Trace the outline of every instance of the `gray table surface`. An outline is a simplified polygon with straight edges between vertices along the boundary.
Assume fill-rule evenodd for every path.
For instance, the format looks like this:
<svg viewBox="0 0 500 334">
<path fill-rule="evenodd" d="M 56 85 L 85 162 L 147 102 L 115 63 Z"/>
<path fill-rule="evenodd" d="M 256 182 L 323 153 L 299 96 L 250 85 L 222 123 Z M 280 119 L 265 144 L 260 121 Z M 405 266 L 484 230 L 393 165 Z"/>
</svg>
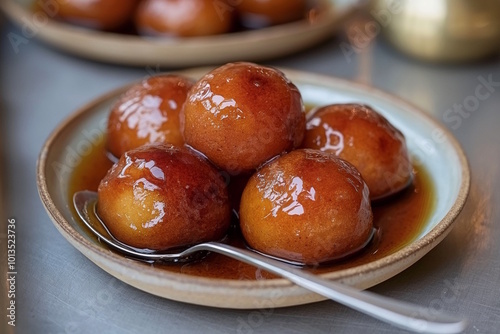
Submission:
<svg viewBox="0 0 500 334">
<path fill-rule="evenodd" d="M 196 306 L 158 298 L 131 287 L 113 278 L 84 257 L 58 233 L 43 208 L 37 193 L 35 178 L 36 161 L 43 142 L 59 123 L 80 106 L 107 91 L 150 74 L 146 67 L 128 68 L 90 61 L 60 52 L 35 39 L 29 39 L 16 51 L 9 40 L 9 33 L 22 35 L 22 31 L 4 21 L 0 34 L 0 73 L 2 168 L 3 200 L 2 227 L 10 216 L 17 221 L 17 304 L 16 333 L 176 333 L 208 332 L 213 333 L 264 333 L 275 332 L 298 333 L 355 333 L 366 331 L 373 333 L 398 333 L 402 331 L 329 301 L 301 306 L 262 311 L 228 310 Z M 268 64 L 315 72 L 369 83 L 413 103 L 434 116 L 452 130 L 468 155 L 472 172 L 472 184 L 469 198 L 451 234 L 424 258 L 402 273 L 371 289 L 376 293 L 463 315 L 470 319 L 466 333 L 498 333 L 500 324 L 500 126 L 500 58 L 467 65 L 431 65 L 412 60 L 396 52 L 379 39 L 347 58 L 338 45 L 349 42 L 341 36 L 310 50 L 266 63 Z M 454 105 L 472 102 L 481 78 L 494 80 L 489 97 L 481 100 L 474 110 L 461 116 L 453 110 Z M 6 317 L 2 313 L 0 332 L 6 331 Z M 1 230 L 3 248 L 6 232 Z M 241 327 L 246 322 L 251 327 Z"/>
</svg>

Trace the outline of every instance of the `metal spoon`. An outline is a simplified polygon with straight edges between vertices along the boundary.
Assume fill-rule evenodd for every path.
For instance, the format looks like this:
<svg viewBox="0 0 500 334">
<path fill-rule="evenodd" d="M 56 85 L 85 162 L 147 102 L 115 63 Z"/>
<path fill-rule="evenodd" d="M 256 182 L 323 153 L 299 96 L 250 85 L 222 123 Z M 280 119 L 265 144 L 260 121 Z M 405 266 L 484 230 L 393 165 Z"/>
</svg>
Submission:
<svg viewBox="0 0 500 334">
<path fill-rule="evenodd" d="M 105 236 L 93 226 L 89 217 L 88 209 L 92 203 L 97 203 L 97 193 L 89 191 L 76 192 L 73 198 L 74 205 L 79 216 L 89 229 L 104 242 L 111 247 L 129 256 L 145 260 L 162 261 L 184 261 L 200 251 L 209 251 L 219 253 L 255 266 L 285 278 L 297 285 L 319 294 L 344 305 L 385 322 L 407 330 L 422 333 L 461 333 L 466 327 L 466 321 L 458 317 L 404 302 L 377 295 L 371 292 L 358 290 L 320 277 L 285 263 L 264 256 L 248 250 L 239 248 L 218 242 L 206 242 L 195 245 L 177 253 L 168 253 L 146 252 L 136 249 L 120 242 L 110 235 L 102 221 L 98 219 L 108 236 Z"/>
</svg>

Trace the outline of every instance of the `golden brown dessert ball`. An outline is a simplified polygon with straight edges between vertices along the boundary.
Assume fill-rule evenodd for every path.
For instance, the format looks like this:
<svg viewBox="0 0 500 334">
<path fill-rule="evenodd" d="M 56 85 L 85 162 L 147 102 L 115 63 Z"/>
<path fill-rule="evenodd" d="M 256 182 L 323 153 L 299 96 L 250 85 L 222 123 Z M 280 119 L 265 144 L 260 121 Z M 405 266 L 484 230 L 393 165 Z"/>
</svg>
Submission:
<svg viewBox="0 0 500 334">
<path fill-rule="evenodd" d="M 355 104 L 339 104 L 322 107 L 316 111 L 308 122 L 303 147 L 317 149 L 327 152 L 331 152 L 353 164 L 359 170 L 370 190 L 371 199 L 377 199 L 388 196 L 401 190 L 408 186 L 412 179 L 412 167 L 409 156 L 404 135 L 391 124 L 388 120 L 368 106 Z"/>
<path fill-rule="evenodd" d="M 98 213 L 115 238 L 133 247 L 161 250 L 223 238 L 230 224 L 230 207 L 226 184 L 216 169 L 201 156 L 186 148 L 181 148 L 166 144 L 151 144 L 125 153 L 109 171 L 98 187 Z"/>
<path fill-rule="evenodd" d="M 305 17 L 306 13 L 306 0 L 240 0 L 240 3 L 237 8 L 242 25 L 248 28 L 258 28 L 291 22 Z"/>
<path fill-rule="evenodd" d="M 74 0 L 57 1 L 51 0 L 43 0 L 37 5 L 50 16 L 54 16 L 66 21 L 91 28 L 105 30 L 116 29 L 122 27 L 125 23 L 129 22 L 139 0 L 94 0 L 90 1 Z"/>
<path fill-rule="evenodd" d="M 311 265 L 326 262 L 352 254 L 365 246 L 372 236 L 373 219 L 368 188 L 358 172 L 351 164 L 328 153 L 309 149 L 300 149 L 281 156 L 265 165 L 251 177 L 243 193 L 240 205 L 240 224 L 243 235 L 249 246 L 260 252 L 287 260 Z"/>
<path fill-rule="evenodd" d="M 108 133 L 106 146 L 109 152 L 118 158 L 125 152 L 145 144 L 159 142 L 166 142 L 176 145 L 183 145 L 184 141 L 180 126 L 179 115 L 188 92 L 194 83 L 189 79 L 178 75 L 164 75 L 147 78 L 140 83 L 134 85 L 122 95 L 118 102 L 112 108 L 108 121 Z"/>
<path fill-rule="evenodd" d="M 229 63 L 212 71 L 199 80 L 191 90 L 184 106 L 184 136 L 187 143 L 204 154 L 217 166 L 233 175 L 250 172 L 272 157 L 297 147 L 301 144 L 305 129 L 305 115 L 301 95 L 296 86 L 286 78 L 284 74 L 278 70 L 250 63 Z"/>
<path fill-rule="evenodd" d="M 136 12 L 135 18 L 135 22 L 138 32 L 145 35 L 163 35 L 170 36 L 187 37 L 211 35 L 226 33 L 232 29 L 234 20 L 234 11 L 226 10 L 219 5 L 227 5 L 225 0 L 144 0 L 139 6 Z"/>
</svg>

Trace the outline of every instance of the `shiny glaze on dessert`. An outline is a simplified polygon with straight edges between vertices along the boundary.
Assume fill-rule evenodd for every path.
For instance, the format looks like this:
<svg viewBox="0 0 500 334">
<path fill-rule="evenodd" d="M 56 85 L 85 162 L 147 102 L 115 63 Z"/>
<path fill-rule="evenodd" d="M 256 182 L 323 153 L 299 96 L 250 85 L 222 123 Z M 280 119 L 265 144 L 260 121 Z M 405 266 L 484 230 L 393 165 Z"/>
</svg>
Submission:
<svg viewBox="0 0 500 334">
<path fill-rule="evenodd" d="M 250 179 L 242 195 L 240 206 L 240 225 L 243 236 L 249 245 L 262 253 L 298 263 L 311 265 L 328 262 L 355 253 L 366 245 L 372 233 L 373 217 L 368 188 L 358 171 L 351 164 L 328 153 L 310 149 L 298 149 L 272 160 L 256 172 Z"/>
<path fill-rule="evenodd" d="M 162 143 L 155 143 L 127 151 L 109 171 L 99 184 L 97 212 L 113 236 L 129 246 L 154 250 L 165 250 L 223 238 L 230 224 L 231 210 L 225 180 L 214 166 L 196 152 L 185 147 Z"/>
<path fill-rule="evenodd" d="M 384 117 L 375 110 L 368 106 L 359 104 L 332 104 L 318 109 L 309 116 L 306 132 L 302 147 L 315 149 L 333 154 L 351 163 L 359 170 L 370 190 L 370 198 L 374 200 L 383 198 L 400 191 L 408 186 L 412 177 L 412 168 L 404 135 L 397 129 Z"/>
<path fill-rule="evenodd" d="M 383 201 L 373 204 L 374 225 L 377 231 L 372 241 L 360 252 L 348 258 L 324 265 L 308 267 L 306 269 L 316 273 L 323 273 L 350 268 L 371 262 L 393 253 L 415 240 L 422 230 L 424 224 L 434 208 L 435 196 L 432 183 L 426 170 L 420 166 L 414 166 L 415 176 L 411 185 L 403 191 Z M 218 254 L 210 254 L 201 260 L 189 263 L 179 264 L 145 263 L 146 266 L 152 266 L 159 269 L 191 275 L 214 278 L 220 278 L 236 280 L 255 280 L 271 278 L 275 276 L 257 268 Z M 74 192 L 81 190 L 91 190 L 96 191 L 101 180 L 106 174 L 112 163 L 108 158 L 103 141 L 94 147 L 92 153 L 85 157 L 75 169 L 73 173 L 68 191 L 68 198 L 70 203 Z M 234 223 L 228 234 L 227 243 L 242 247 L 246 246 L 237 226 L 238 222 L 234 217 Z M 78 221 L 76 213 L 74 212 L 75 220 Z M 86 230 L 83 223 L 81 223 L 82 229 Z M 96 237 L 94 242 L 99 243 Z"/>
<path fill-rule="evenodd" d="M 250 63 L 241 62 L 227 64 L 217 68 L 202 77 L 191 90 L 184 105 L 184 135 L 186 143 L 204 154 L 217 166 L 233 175 L 251 173 L 260 165 L 275 156 L 299 146 L 304 137 L 305 123 L 304 107 L 301 95 L 297 87 L 278 70 Z"/>
<path fill-rule="evenodd" d="M 180 112 L 189 90 L 194 83 L 191 79 L 178 75 L 167 74 L 149 77 L 133 85 L 120 97 L 111 110 L 108 121 L 107 149 L 117 158 L 128 151 L 146 144 L 159 142 L 180 145 L 184 144 L 183 136 L 180 130 Z"/>
</svg>

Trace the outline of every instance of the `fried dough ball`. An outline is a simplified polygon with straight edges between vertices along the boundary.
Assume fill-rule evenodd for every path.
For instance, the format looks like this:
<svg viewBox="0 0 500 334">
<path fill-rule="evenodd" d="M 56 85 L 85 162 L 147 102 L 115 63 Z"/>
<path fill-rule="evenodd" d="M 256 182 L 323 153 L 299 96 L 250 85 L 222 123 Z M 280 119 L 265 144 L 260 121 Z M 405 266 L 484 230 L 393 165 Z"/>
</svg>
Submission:
<svg viewBox="0 0 500 334">
<path fill-rule="evenodd" d="M 191 90 L 184 106 L 184 137 L 187 143 L 204 154 L 217 166 L 233 175 L 251 172 L 264 162 L 283 152 L 292 150 L 301 144 L 305 129 L 305 113 L 301 95 L 296 86 L 286 78 L 284 74 L 278 70 L 250 63 L 229 63 L 212 71 L 199 80 Z"/>
<path fill-rule="evenodd" d="M 125 152 L 145 144 L 159 142 L 166 142 L 176 145 L 183 145 L 184 141 L 180 128 L 179 117 L 182 106 L 186 99 L 187 94 L 193 83 L 190 79 L 177 75 L 163 75 L 148 78 L 133 86 L 126 92 L 122 96 L 112 109 L 108 121 L 108 133 L 106 146 L 109 152 L 118 158 Z"/>
<path fill-rule="evenodd" d="M 412 179 L 412 167 L 409 156 L 404 135 L 391 124 L 388 120 L 368 106 L 355 104 L 337 104 L 323 107 L 317 110 L 308 122 L 303 147 L 317 149 L 327 152 L 331 152 L 353 164 L 360 172 L 370 190 L 371 200 L 379 199 L 393 194 L 403 189 L 409 185 Z"/>
<path fill-rule="evenodd" d="M 311 265 L 326 262 L 347 256 L 363 248 L 371 238 L 373 225 L 373 218 L 368 188 L 358 172 L 351 164 L 328 153 L 309 149 L 300 149 L 281 156 L 265 165 L 251 177 L 243 193 L 240 205 L 240 224 L 243 235 L 249 246 L 260 252 L 283 259 Z"/>
<path fill-rule="evenodd" d="M 151 144 L 125 153 L 109 171 L 98 187 L 98 213 L 115 238 L 133 247 L 160 250 L 189 245 L 222 238 L 228 229 L 230 222 L 230 207 L 226 184 L 216 169 L 202 157 L 190 150 L 166 144 Z"/>
<path fill-rule="evenodd" d="M 232 29 L 234 20 L 234 10 L 226 10 L 223 6 L 227 6 L 225 0 L 145 0 L 139 6 L 136 12 L 135 19 L 135 23 L 138 30 L 141 34 L 148 35 L 163 35 L 170 36 L 187 37 L 211 35 L 226 33 Z"/>
<path fill-rule="evenodd" d="M 286 23 L 297 20 L 305 16 L 306 10 L 306 0 L 241 0 L 237 8 L 242 25 L 248 28 L 260 28 L 268 26 Z"/>
<path fill-rule="evenodd" d="M 129 21 L 139 1 L 137 0 L 94 0 L 90 1 L 74 0 L 57 1 L 51 0 L 43 0 L 37 3 L 41 10 L 45 11 L 50 17 L 56 17 L 71 23 L 95 29 L 106 30 L 110 30 L 119 28 Z"/>
</svg>

